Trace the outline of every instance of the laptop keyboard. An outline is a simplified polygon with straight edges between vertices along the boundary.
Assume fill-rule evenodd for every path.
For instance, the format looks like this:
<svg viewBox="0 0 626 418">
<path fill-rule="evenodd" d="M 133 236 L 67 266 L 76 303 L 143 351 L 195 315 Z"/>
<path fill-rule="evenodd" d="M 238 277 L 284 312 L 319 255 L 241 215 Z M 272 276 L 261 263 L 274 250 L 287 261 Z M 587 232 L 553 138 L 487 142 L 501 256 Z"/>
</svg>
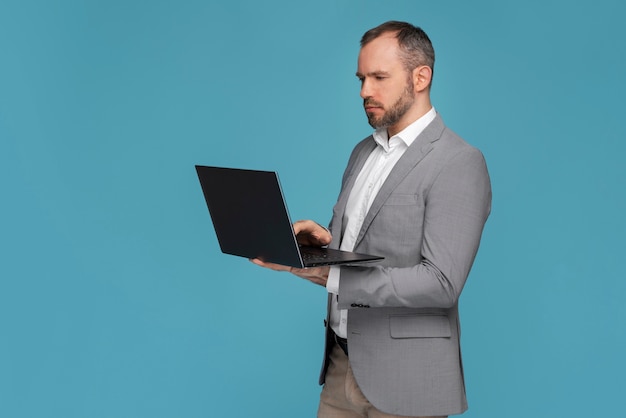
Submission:
<svg viewBox="0 0 626 418">
<path fill-rule="evenodd" d="M 329 262 L 340 261 L 344 258 L 338 252 L 328 251 L 326 249 L 322 249 L 311 247 L 301 248 L 301 255 L 304 262 L 318 261 Z"/>
</svg>

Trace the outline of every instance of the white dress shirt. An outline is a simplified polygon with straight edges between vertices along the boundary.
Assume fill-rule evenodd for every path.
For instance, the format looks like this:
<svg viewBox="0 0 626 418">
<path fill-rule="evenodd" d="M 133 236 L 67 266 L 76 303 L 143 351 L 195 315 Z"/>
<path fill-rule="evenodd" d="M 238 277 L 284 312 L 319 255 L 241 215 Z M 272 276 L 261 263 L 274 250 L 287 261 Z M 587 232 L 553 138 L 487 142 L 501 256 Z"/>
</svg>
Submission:
<svg viewBox="0 0 626 418">
<path fill-rule="evenodd" d="M 385 128 L 377 130 L 372 134 L 377 146 L 369 156 L 357 178 L 349 196 L 343 218 L 344 232 L 340 246 L 340 250 L 353 251 L 356 239 L 366 215 L 374 199 L 391 171 L 397 162 L 416 138 L 435 118 L 436 112 L 434 107 L 424 115 L 397 134 L 390 138 Z M 337 297 L 333 295 L 331 302 L 330 326 L 339 337 L 347 338 L 347 326 L 348 310 L 338 310 Z M 337 295 L 339 290 L 340 273 L 341 267 L 337 266 L 331 266 L 326 287 L 329 293 Z"/>
</svg>

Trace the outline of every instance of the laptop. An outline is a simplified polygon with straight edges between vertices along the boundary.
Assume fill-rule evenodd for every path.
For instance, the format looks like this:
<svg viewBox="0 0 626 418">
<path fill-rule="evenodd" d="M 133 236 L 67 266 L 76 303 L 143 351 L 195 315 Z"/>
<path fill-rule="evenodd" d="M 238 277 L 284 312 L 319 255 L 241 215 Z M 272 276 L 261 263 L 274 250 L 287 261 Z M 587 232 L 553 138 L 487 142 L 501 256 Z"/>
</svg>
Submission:
<svg viewBox="0 0 626 418">
<path fill-rule="evenodd" d="M 298 245 L 294 232 L 277 174 L 276 172 L 195 165 L 196 169 L 222 253 L 249 258 L 258 258 L 264 261 L 299 268 L 341 264 L 350 264 L 375 261 L 385 257 L 316 247 Z"/>
</svg>

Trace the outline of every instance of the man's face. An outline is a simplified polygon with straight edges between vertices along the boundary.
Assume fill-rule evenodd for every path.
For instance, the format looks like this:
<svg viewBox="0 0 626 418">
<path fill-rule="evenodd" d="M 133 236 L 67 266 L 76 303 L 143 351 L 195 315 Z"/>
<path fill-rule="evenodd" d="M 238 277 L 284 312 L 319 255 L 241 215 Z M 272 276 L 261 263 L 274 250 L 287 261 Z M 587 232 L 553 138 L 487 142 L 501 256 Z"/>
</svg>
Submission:
<svg viewBox="0 0 626 418">
<path fill-rule="evenodd" d="M 408 124 L 403 120 L 409 110 L 413 106 L 415 99 L 412 80 L 403 65 L 399 57 L 399 47 L 396 39 L 393 34 L 384 34 L 364 46 L 359 53 L 357 76 L 361 81 L 361 96 L 364 100 L 364 106 L 368 121 L 373 128 L 400 128 L 396 129 L 390 129 L 394 134 Z"/>
</svg>

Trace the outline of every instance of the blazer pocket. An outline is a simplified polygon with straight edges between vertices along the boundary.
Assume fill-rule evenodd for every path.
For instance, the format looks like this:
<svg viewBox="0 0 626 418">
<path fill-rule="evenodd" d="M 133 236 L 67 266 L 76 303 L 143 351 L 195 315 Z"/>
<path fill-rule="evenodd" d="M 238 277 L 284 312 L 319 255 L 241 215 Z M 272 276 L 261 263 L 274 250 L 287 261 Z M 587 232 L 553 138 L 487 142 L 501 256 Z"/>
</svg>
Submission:
<svg viewBox="0 0 626 418">
<path fill-rule="evenodd" d="M 394 193 L 389 196 L 384 203 L 385 206 L 413 205 L 416 205 L 418 201 L 418 194 L 398 194 Z"/>
<path fill-rule="evenodd" d="M 449 319 L 446 315 L 392 315 L 390 318 L 390 334 L 392 338 L 400 339 L 405 338 L 447 338 L 451 337 L 451 331 Z"/>
</svg>

